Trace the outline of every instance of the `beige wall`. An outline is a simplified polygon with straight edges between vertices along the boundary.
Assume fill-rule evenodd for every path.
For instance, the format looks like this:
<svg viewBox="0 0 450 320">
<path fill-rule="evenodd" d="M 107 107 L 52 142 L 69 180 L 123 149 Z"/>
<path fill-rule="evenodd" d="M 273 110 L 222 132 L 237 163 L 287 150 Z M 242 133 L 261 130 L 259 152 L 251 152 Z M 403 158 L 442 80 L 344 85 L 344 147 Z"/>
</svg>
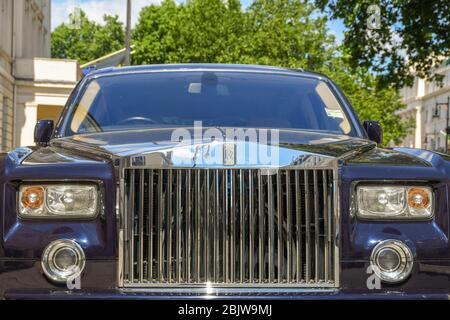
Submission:
<svg viewBox="0 0 450 320">
<path fill-rule="evenodd" d="M 79 66 L 75 60 L 61 59 L 34 58 L 32 59 L 17 59 L 15 66 L 15 76 L 19 79 L 31 79 L 37 82 L 71 83 L 78 81 L 80 74 Z"/>
<path fill-rule="evenodd" d="M 51 9 L 51 0 L 0 0 L 0 47 L 2 51 L 11 58 L 15 58 L 50 57 Z"/>
<path fill-rule="evenodd" d="M 73 60 L 65 60 L 36 58 L 34 59 L 18 59 L 16 67 L 18 77 L 17 84 L 17 99 L 16 110 L 15 133 L 16 139 L 15 146 L 26 146 L 34 144 L 33 137 L 34 127 L 37 120 L 44 115 L 50 115 L 54 117 L 55 111 L 62 108 L 65 104 L 71 92 L 80 78 L 81 77 L 77 61 Z"/>
<path fill-rule="evenodd" d="M 76 61 L 50 59 L 51 5 L 51 0 L 0 0 L 0 151 L 5 151 L 21 145 L 33 145 L 33 133 L 35 124 L 38 118 L 38 113 L 45 114 L 56 108 L 64 106 L 70 93 L 80 78 L 79 68 Z"/>
<path fill-rule="evenodd" d="M 436 103 L 447 103 L 447 99 L 450 95 L 450 65 L 443 65 L 433 72 L 444 75 L 442 86 L 435 82 L 431 82 L 418 78 L 415 79 L 413 87 L 409 88 L 403 88 L 400 92 L 403 98 L 403 102 L 407 105 L 407 108 L 399 114 L 404 118 L 411 117 L 415 119 L 416 125 L 415 130 L 402 141 L 401 145 L 406 147 L 423 148 L 440 151 L 445 151 L 445 137 L 446 119 L 447 111 L 445 107 L 441 109 L 438 117 L 433 117 L 433 113 Z"/>
</svg>

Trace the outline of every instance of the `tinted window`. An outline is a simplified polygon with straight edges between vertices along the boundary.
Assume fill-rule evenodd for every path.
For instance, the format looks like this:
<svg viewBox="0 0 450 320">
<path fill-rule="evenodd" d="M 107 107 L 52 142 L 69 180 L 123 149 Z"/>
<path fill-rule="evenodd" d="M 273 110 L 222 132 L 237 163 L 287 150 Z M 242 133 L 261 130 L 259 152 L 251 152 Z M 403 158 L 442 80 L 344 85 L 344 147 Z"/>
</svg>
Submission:
<svg viewBox="0 0 450 320">
<path fill-rule="evenodd" d="M 320 130 L 346 134 L 352 134 L 352 127 L 345 113 L 326 83 L 319 80 L 296 76 L 237 72 L 169 72 L 132 74 L 101 77 L 90 82 L 85 89 L 82 97 L 69 117 L 66 135 L 85 133 L 155 127 L 193 126 L 194 121 L 202 121 L 204 127 L 240 127 Z"/>
</svg>

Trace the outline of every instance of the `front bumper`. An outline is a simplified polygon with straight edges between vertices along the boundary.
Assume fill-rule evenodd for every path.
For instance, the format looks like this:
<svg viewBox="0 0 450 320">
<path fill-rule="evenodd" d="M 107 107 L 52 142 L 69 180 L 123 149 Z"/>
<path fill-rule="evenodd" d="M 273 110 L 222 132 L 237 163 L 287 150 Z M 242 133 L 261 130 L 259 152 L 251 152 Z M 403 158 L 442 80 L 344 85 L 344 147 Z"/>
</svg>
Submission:
<svg viewBox="0 0 450 320">
<path fill-rule="evenodd" d="M 450 300 L 450 291 L 432 292 L 388 292 L 378 293 L 356 292 L 340 290 L 305 290 L 270 292 L 264 291 L 257 292 L 228 290 L 221 292 L 210 293 L 187 290 L 169 293 L 165 290 L 149 292 L 144 292 L 120 290 L 92 291 L 71 291 L 37 290 L 12 290 L 6 292 L 4 298 L 8 300 L 201 300 L 239 300 L 243 301 L 252 300 Z"/>
<path fill-rule="evenodd" d="M 213 288 L 159 289 L 155 288 L 137 289 L 117 289 L 117 260 L 88 260 L 81 281 L 81 290 L 69 290 L 63 285 L 57 286 L 48 281 L 43 274 L 39 261 L 15 260 L 11 261 L 0 261 L 0 299 L 59 300 L 119 300 L 212 300 L 216 299 L 225 300 L 338 300 L 357 299 L 361 300 L 412 299 L 443 299 L 448 300 L 450 296 L 450 261 L 420 262 L 416 261 L 416 266 L 410 278 L 401 284 L 388 286 L 384 284 L 381 289 L 368 290 L 366 282 L 369 275 L 366 272 L 368 263 L 363 261 L 357 262 L 343 261 L 341 265 L 340 281 L 342 286 L 337 289 L 293 289 L 281 288 L 276 290 L 260 288 L 256 289 L 232 288 L 221 289 Z"/>
</svg>

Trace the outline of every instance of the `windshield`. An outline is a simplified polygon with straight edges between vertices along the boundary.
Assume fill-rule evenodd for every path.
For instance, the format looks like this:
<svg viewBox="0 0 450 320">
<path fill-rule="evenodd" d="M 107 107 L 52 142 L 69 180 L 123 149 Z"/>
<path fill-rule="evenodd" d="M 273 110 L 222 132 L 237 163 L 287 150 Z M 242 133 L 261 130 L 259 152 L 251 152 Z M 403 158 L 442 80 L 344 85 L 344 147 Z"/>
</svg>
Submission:
<svg viewBox="0 0 450 320">
<path fill-rule="evenodd" d="M 352 135 L 353 129 L 343 109 L 326 83 L 320 80 L 297 76 L 243 72 L 186 71 L 182 72 L 141 73 L 99 77 L 89 82 L 81 98 L 70 114 L 65 131 L 65 135 L 160 127 L 194 126 L 194 121 L 201 121 L 204 127 L 233 127 L 295 129 L 323 131 Z"/>
</svg>

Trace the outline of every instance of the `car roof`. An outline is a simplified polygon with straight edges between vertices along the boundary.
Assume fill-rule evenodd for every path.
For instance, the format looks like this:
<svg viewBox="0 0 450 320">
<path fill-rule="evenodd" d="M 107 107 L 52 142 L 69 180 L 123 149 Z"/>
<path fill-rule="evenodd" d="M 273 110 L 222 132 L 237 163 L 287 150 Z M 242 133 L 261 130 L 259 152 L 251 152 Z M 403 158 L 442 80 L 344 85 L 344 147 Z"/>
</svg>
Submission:
<svg viewBox="0 0 450 320">
<path fill-rule="evenodd" d="M 280 67 L 259 65 L 241 64 L 205 64 L 194 63 L 190 64 L 162 64 L 146 65 L 123 67 L 115 67 L 100 69 L 92 72 L 87 76 L 92 77 L 116 74 L 118 75 L 136 72 L 136 73 L 148 71 L 164 71 L 168 70 L 173 71 L 178 71 L 182 72 L 188 70 L 192 71 L 197 69 L 202 70 L 230 70 L 238 72 L 240 71 L 245 72 L 278 72 L 286 74 L 299 75 L 303 75 L 315 78 L 319 80 L 328 79 L 328 77 L 322 74 L 301 69 L 286 68 Z"/>
</svg>

